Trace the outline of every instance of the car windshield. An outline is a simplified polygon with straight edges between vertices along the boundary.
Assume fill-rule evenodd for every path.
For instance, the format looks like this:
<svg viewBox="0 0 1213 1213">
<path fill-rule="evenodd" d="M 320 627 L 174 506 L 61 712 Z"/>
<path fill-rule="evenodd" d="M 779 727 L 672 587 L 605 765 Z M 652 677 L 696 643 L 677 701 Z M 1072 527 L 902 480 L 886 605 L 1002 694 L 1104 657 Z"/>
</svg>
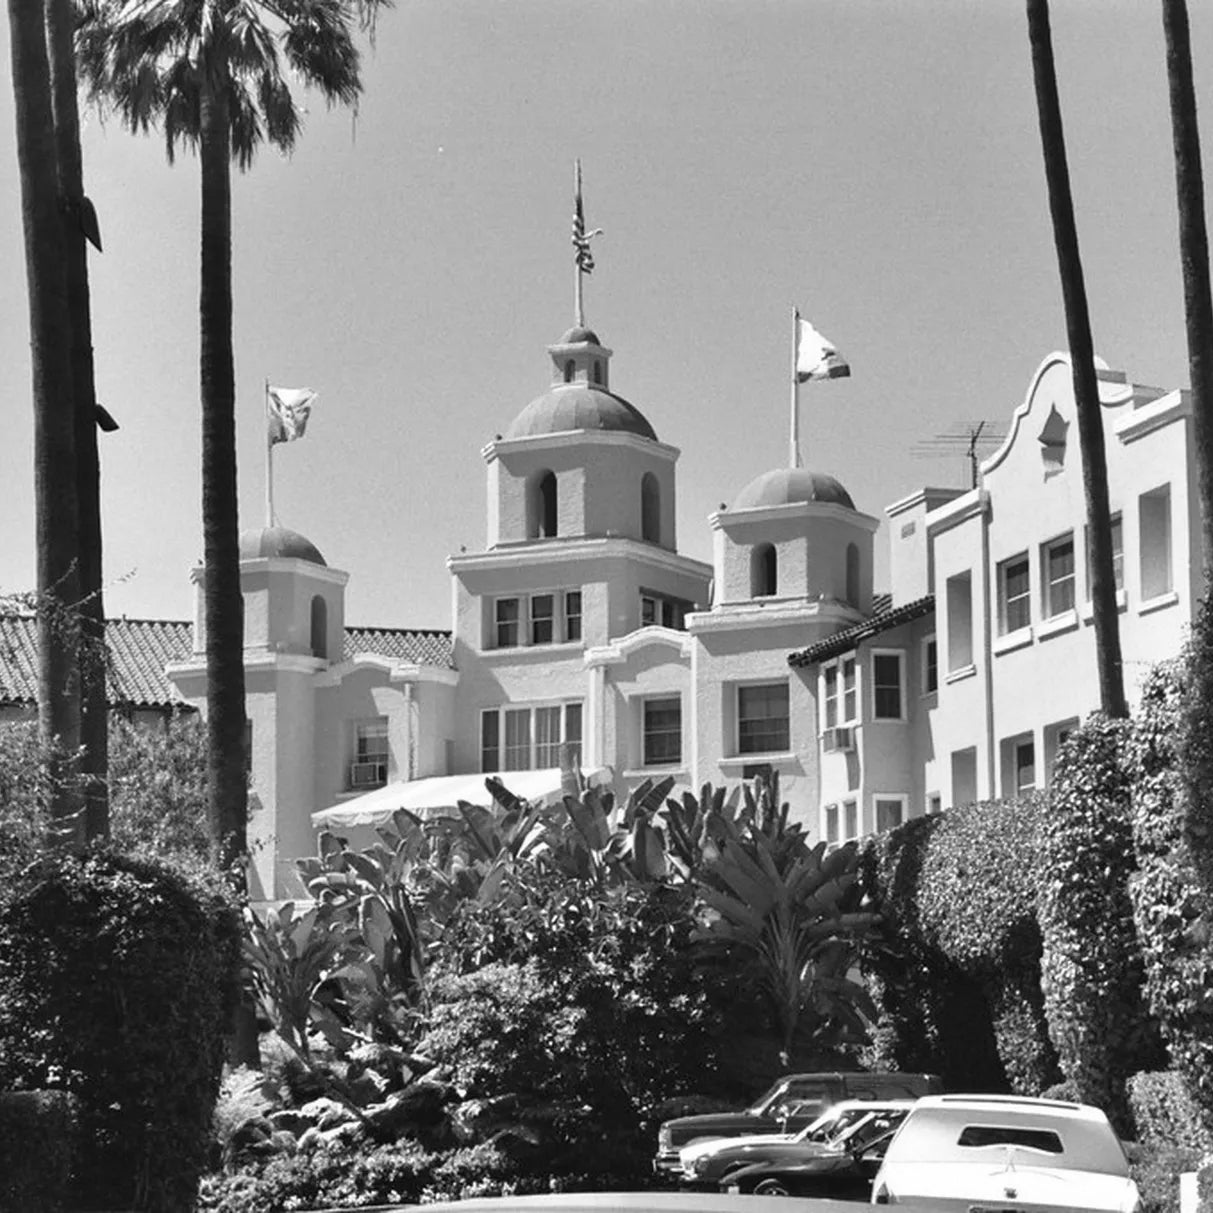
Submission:
<svg viewBox="0 0 1213 1213">
<path fill-rule="evenodd" d="M 752 1115 L 777 1115 L 780 1108 L 785 1105 L 789 1107 L 805 1103 L 814 1103 L 819 1106 L 826 1101 L 827 1091 L 825 1084 L 819 1080 L 791 1079 L 780 1080 L 748 1108 L 747 1112 Z"/>
<path fill-rule="evenodd" d="M 859 1107 L 830 1109 L 795 1136 L 797 1141 L 832 1141 L 872 1114 L 870 1109 Z"/>
</svg>

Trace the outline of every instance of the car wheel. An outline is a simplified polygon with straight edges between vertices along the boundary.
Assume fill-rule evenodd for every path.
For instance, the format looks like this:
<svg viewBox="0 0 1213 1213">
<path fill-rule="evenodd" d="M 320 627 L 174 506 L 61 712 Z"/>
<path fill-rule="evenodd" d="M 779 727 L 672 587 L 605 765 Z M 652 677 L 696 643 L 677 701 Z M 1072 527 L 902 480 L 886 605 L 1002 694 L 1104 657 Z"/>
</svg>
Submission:
<svg viewBox="0 0 1213 1213">
<path fill-rule="evenodd" d="M 775 1178 L 764 1178 L 754 1185 L 752 1192 L 756 1195 L 788 1197 L 792 1195 L 788 1185 L 782 1180 Z"/>
</svg>

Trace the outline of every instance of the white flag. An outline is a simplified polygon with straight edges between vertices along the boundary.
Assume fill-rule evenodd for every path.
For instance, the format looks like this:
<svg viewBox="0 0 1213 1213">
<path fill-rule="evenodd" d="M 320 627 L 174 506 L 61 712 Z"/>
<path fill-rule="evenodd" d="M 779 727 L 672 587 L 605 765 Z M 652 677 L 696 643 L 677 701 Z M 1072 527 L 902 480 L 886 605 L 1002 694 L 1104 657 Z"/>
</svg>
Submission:
<svg viewBox="0 0 1213 1213">
<path fill-rule="evenodd" d="M 269 386 L 267 396 L 267 413 L 268 439 L 270 444 L 292 441 L 304 436 L 312 405 L 318 394 L 310 389 L 292 389 Z"/>
<path fill-rule="evenodd" d="M 844 377 L 851 375 L 849 365 L 839 354 L 833 343 L 817 331 L 809 322 L 797 316 L 796 382 Z"/>
</svg>

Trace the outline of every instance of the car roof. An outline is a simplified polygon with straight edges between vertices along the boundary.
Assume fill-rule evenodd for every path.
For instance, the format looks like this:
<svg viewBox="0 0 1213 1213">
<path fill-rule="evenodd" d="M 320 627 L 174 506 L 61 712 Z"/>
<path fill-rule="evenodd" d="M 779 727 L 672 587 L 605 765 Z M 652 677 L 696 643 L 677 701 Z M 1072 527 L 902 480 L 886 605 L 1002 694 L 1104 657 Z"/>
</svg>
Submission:
<svg viewBox="0 0 1213 1213">
<path fill-rule="evenodd" d="M 932 1108 L 951 1108 L 959 1111 L 976 1112 L 989 1111 L 1014 1115 L 1047 1113 L 1051 1116 L 1072 1119 L 1103 1121 L 1107 1119 L 1102 1110 L 1091 1105 L 1033 1097 L 1005 1095 L 965 1094 L 923 1096 L 913 1103 L 919 1112 Z"/>
</svg>

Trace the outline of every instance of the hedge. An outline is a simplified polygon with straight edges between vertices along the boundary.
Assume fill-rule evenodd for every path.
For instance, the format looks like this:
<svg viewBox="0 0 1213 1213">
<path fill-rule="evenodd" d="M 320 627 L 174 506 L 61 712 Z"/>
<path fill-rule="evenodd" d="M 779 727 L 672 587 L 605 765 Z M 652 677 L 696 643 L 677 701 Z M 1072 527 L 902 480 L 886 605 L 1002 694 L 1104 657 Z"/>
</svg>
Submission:
<svg viewBox="0 0 1213 1213">
<path fill-rule="evenodd" d="M 63 1092 L 30 1091 L 0 1093 L 0 1209 L 21 1210 L 25 1213 L 58 1213 L 65 1207 L 76 1147 L 76 1111 L 74 1098 Z"/>
<path fill-rule="evenodd" d="M 78 1207 L 131 1208 L 149 1213 L 179 1213 L 193 1205 L 208 1146 L 209 1124 L 223 1061 L 223 1044 L 239 976 L 239 917 L 218 888 L 209 888 L 165 865 L 100 850 L 83 856 L 51 855 L 22 872 L 0 906 L 0 1087 L 64 1089 L 79 1097 L 81 1133 L 73 1199 Z"/>
</svg>

